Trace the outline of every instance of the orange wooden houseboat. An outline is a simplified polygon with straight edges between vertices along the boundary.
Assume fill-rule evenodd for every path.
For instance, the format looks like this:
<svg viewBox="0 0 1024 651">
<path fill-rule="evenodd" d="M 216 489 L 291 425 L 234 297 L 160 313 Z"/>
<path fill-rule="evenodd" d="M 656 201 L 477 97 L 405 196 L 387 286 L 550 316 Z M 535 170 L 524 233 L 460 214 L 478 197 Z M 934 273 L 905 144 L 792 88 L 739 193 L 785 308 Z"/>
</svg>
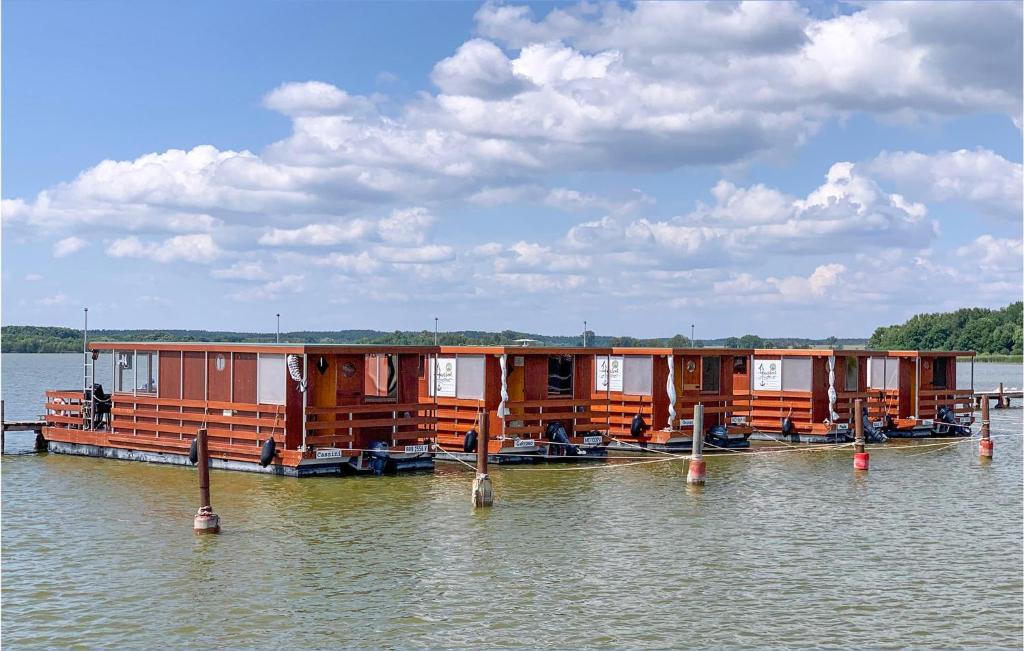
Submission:
<svg viewBox="0 0 1024 651">
<path fill-rule="evenodd" d="M 855 425 L 854 414 L 856 398 L 863 399 L 865 406 L 870 396 L 868 388 L 867 361 L 873 353 L 867 351 L 824 349 L 756 349 L 753 356 L 746 385 L 742 381 L 737 383 L 735 393 L 738 399 L 751 400 L 751 423 L 756 431 L 752 439 L 776 439 L 780 437 L 799 442 L 831 442 L 852 440 Z"/>
<path fill-rule="evenodd" d="M 421 378 L 436 354 L 437 347 L 337 345 L 181 343 L 118 343 L 89 344 L 85 367 L 84 390 L 47 391 L 44 435 L 50 452 L 178 464 L 187 463 L 198 428 L 207 427 L 212 467 L 299 476 L 426 469 L 433 468 L 434 404 L 419 395 Z M 97 382 L 97 377 L 113 377 L 110 393 Z"/>
<path fill-rule="evenodd" d="M 437 426 L 438 460 L 455 457 L 466 460 L 475 456 L 480 414 L 488 409 L 489 457 L 496 463 L 548 461 L 580 461 L 604 458 L 606 454 L 607 413 L 601 409 L 606 403 L 606 397 L 592 395 L 594 354 L 609 354 L 609 349 L 567 347 L 442 346 L 436 362 L 421 381 L 420 399 L 437 402 Z"/>
<path fill-rule="evenodd" d="M 747 389 L 749 378 L 748 368 L 752 351 L 743 349 L 613 348 L 609 356 L 595 355 L 594 399 L 608 395 L 607 407 L 610 433 L 615 439 L 610 446 L 626 450 L 640 447 L 656 450 L 687 450 L 692 448 L 695 405 L 704 405 L 703 427 L 709 451 L 719 448 L 748 448 L 751 433 L 749 396 L 737 396 L 736 389 Z"/>
<path fill-rule="evenodd" d="M 872 353 L 868 360 L 868 378 L 870 415 L 874 427 L 883 430 L 889 437 L 947 436 L 969 436 L 974 419 L 971 398 L 973 394 L 973 361 L 976 353 L 969 351 L 880 351 Z M 958 388 L 957 357 L 971 358 L 970 388 Z"/>
</svg>

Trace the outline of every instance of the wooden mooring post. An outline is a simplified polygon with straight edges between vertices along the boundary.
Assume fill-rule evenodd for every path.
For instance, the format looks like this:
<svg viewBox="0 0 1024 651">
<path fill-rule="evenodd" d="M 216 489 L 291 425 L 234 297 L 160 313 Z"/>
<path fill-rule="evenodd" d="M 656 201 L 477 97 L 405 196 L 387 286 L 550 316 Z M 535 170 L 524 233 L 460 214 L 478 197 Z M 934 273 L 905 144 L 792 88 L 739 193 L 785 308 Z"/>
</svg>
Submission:
<svg viewBox="0 0 1024 651">
<path fill-rule="evenodd" d="M 1001 409 L 1009 405 L 1007 399 L 1004 403 L 1004 383 L 1000 382 L 999 384 L 996 405 L 996 409 Z"/>
<path fill-rule="evenodd" d="M 704 485 L 706 477 L 706 463 L 703 457 L 704 438 L 703 417 L 703 405 L 698 404 L 694 406 L 692 449 L 691 458 L 688 465 L 687 476 L 687 484 L 692 485 Z"/>
<path fill-rule="evenodd" d="M 854 451 L 854 458 L 853 465 L 855 470 L 867 471 L 869 468 L 869 454 L 865 448 L 865 443 L 862 410 L 863 399 L 855 399 L 855 428 Z"/>
<path fill-rule="evenodd" d="M 992 459 L 994 446 L 990 436 L 990 407 L 988 399 L 982 401 L 981 408 L 981 439 L 979 443 L 979 454 L 982 459 Z"/>
<path fill-rule="evenodd" d="M 216 534 L 220 532 L 219 516 L 213 512 L 211 503 L 209 481 L 209 459 L 207 430 L 204 426 L 197 431 L 197 459 L 200 501 L 200 507 L 194 519 L 194 532 L 201 534 Z"/>
<path fill-rule="evenodd" d="M 476 474 L 473 482 L 472 497 L 474 507 L 490 507 L 493 503 L 493 488 L 488 472 L 489 420 L 489 410 L 483 410 L 480 415 L 479 434 L 477 440 L 477 455 Z"/>
</svg>

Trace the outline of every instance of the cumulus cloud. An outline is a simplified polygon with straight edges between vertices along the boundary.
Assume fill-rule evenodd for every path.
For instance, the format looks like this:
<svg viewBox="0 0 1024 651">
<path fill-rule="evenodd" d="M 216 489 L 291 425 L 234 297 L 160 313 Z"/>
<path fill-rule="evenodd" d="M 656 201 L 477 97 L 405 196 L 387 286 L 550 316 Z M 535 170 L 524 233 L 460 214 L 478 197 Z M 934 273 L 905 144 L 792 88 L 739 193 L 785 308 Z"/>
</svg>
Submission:
<svg viewBox="0 0 1024 651">
<path fill-rule="evenodd" d="M 276 280 L 272 280 L 234 293 L 231 297 L 239 301 L 248 301 L 273 299 L 285 294 L 296 294 L 305 291 L 305 276 L 301 274 L 287 274 Z"/>
<path fill-rule="evenodd" d="M 88 245 L 88 242 L 82 238 L 75 236 L 58 240 L 53 246 L 53 255 L 58 258 L 70 255 L 82 249 Z"/>
<path fill-rule="evenodd" d="M 963 200 L 989 215 L 1021 221 L 1024 198 L 1024 175 L 1021 164 L 1009 161 L 990 150 L 980 148 L 973 150 L 944 151 L 929 155 L 917 152 L 883 152 L 866 165 L 866 169 L 875 176 L 890 182 L 912 196 L 932 201 Z"/>
<path fill-rule="evenodd" d="M 212 262 L 223 253 L 209 234 L 193 234 L 172 237 L 161 241 L 144 241 L 135 236 L 116 239 L 108 245 L 107 255 L 117 258 L 139 258 L 161 263 L 180 261 L 202 263 Z"/>
</svg>

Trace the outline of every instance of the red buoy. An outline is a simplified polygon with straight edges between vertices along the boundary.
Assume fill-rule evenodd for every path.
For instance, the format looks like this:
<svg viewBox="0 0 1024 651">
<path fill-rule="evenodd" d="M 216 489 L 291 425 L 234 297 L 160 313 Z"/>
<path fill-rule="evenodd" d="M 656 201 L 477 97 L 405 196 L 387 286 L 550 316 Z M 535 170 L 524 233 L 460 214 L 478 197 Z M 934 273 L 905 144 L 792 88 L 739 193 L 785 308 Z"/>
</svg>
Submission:
<svg viewBox="0 0 1024 651">
<path fill-rule="evenodd" d="M 702 485 L 705 483 L 706 471 L 706 462 L 702 459 L 697 459 L 695 458 L 690 460 L 687 473 L 687 484 L 694 485 Z"/>
<path fill-rule="evenodd" d="M 993 457 L 993 452 L 994 444 L 990 437 L 990 417 L 989 413 L 990 405 L 987 397 L 983 397 L 982 405 L 981 439 L 979 445 L 979 453 L 981 458 L 990 459 Z"/>
<path fill-rule="evenodd" d="M 857 470 L 865 470 L 865 471 L 869 469 L 869 452 L 856 452 L 854 455 L 854 469 Z"/>
<path fill-rule="evenodd" d="M 854 461 L 853 465 L 855 470 L 867 471 L 869 468 L 869 454 L 865 448 L 865 443 L 863 427 L 863 422 L 862 399 L 855 399 L 855 418 Z"/>
</svg>

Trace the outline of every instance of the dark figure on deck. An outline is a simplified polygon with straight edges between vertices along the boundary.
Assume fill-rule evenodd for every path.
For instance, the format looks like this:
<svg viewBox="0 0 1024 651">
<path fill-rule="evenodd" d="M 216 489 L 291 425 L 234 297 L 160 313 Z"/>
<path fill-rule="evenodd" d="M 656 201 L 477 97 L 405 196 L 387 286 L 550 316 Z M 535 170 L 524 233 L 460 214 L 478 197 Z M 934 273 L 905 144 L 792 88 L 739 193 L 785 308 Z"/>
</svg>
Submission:
<svg viewBox="0 0 1024 651">
<path fill-rule="evenodd" d="M 93 384 L 93 395 L 95 399 L 95 410 L 93 416 L 93 429 L 96 430 L 108 428 L 110 425 L 110 420 L 112 404 L 112 399 L 110 395 L 105 393 L 101 384 Z"/>
</svg>

